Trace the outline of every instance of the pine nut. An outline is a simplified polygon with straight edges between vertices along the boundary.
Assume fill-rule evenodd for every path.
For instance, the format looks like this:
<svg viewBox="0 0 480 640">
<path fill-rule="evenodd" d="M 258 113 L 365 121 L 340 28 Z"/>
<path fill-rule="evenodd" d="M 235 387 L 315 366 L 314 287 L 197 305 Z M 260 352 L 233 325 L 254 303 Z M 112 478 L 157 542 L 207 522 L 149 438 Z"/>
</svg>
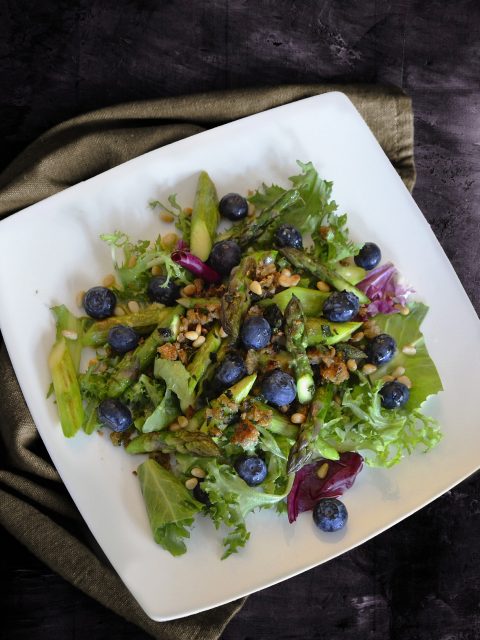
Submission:
<svg viewBox="0 0 480 640">
<path fill-rule="evenodd" d="M 185 334 L 185 338 L 193 342 L 197 340 L 199 337 L 198 333 L 194 331 L 187 331 Z"/>
<path fill-rule="evenodd" d="M 405 368 L 401 366 L 399 366 L 390 374 L 394 377 L 392 378 L 397 378 L 401 376 L 405 373 Z"/>
<path fill-rule="evenodd" d="M 282 268 L 281 275 L 287 276 L 285 277 L 290 277 L 292 275 L 291 271 L 287 268 L 284 268 L 283 270 Z"/>
<path fill-rule="evenodd" d="M 403 353 L 406 355 L 412 355 L 412 356 L 416 354 L 416 348 L 412 345 L 405 345 L 402 349 L 402 353 Z"/>
<path fill-rule="evenodd" d="M 129 259 L 127 265 L 130 268 L 134 267 L 136 265 L 137 261 L 137 257 L 135 255 L 131 255 Z"/>
<path fill-rule="evenodd" d="M 300 413 L 294 413 L 291 417 L 290 419 L 293 424 L 302 424 L 306 421 L 306 417 L 304 414 Z"/>
<path fill-rule="evenodd" d="M 196 487 L 198 483 L 198 479 L 194 477 L 190 478 L 185 481 L 185 486 L 188 490 L 192 490 Z"/>
<path fill-rule="evenodd" d="M 114 283 L 115 285 L 115 278 L 113 274 L 109 274 L 105 276 L 102 281 L 103 286 L 108 287 L 113 285 Z"/>
<path fill-rule="evenodd" d="M 193 283 L 196 289 L 196 293 L 199 295 L 203 290 L 204 286 L 204 282 L 202 279 L 198 278 L 197 278 L 195 279 L 194 279 Z"/>
<path fill-rule="evenodd" d="M 188 419 L 184 416 L 179 416 L 177 419 L 177 421 L 180 427 L 183 428 L 187 427 L 188 425 Z"/>
<path fill-rule="evenodd" d="M 377 369 L 377 367 L 373 364 L 368 363 L 363 366 L 362 371 L 365 375 L 370 375 L 376 371 Z"/>
<path fill-rule="evenodd" d="M 138 303 L 134 300 L 132 300 L 128 302 L 127 306 L 131 313 L 137 313 L 140 311 L 140 307 Z"/>
<path fill-rule="evenodd" d="M 329 285 L 325 282 L 320 280 L 316 284 L 317 289 L 320 291 L 324 292 L 328 292 L 331 290 Z"/>
<path fill-rule="evenodd" d="M 201 479 L 206 477 L 206 473 L 203 469 L 198 467 L 193 467 L 190 472 L 193 477 Z"/>
<path fill-rule="evenodd" d="M 197 323 L 195 330 L 198 335 L 200 335 L 202 331 L 202 325 L 199 323 Z"/>
<path fill-rule="evenodd" d="M 173 423 L 169 425 L 169 431 L 174 432 L 178 431 L 182 428 L 180 426 L 177 422 L 173 422 Z"/>
<path fill-rule="evenodd" d="M 403 384 L 409 389 L 412 387 L 412 383 L 410 379 L 406 376 L 404 375 L 397 378 L 397 382 L 399 382 Z"/>
<path fill-rule="evenodd" d="M 201 346 L 205 343 L 206 339 L 205 336 L 200 336 L 193 342 L 192 346 L 195 348 L 197 348 Z"/>
<path fill-rule="evenodd" d="M 178 235 L 175 233 L 167 233 L 169 234 L 165 234 L 162 238 L 162 243 L 163 245 L 168 247 L 172 247 L 176 245 L 178 241 Z"/>
<path fill-rule="evenodd" d="M 76 303 L 78 307 L 83 307 L 84 298 L 85 294 L 85 291 L 79 291 L 76 296 Z"/>
<path fill-rule="evenodd" d="M 250 217 L 254 216 L 255 214 L 255 207 L 252 203 L 248 203 L 248 209 L 247 216 Z"/>
<path fill-rule="evenodd" d="M 289 276 L 280 275 L 278 282 L 279 285 L 286 288 L 291 287 L 297 286 L 300 280 L 300 276 L 298 275 L 294 275 L 287 277 Z"/>
<path fill-rule="evenodd" d="M 391 375 L 386 375 L 382 377 L 382 381 L 385 383 L 394 381 L 396 379 Z"/>
<path fill-rule="evenodd" d="M 114 310 L 114 316 L 119 317 L 124 316 L 125 314 L 125 312 L 123 308 L 117 305 Z"/>
<path fill-rule="evenodd" d="M 262 288 L 259 282 L 255 280 L 250 283 L 249 288 L 251 292 L 257 295 L 262 295 Z"/>
<path fill-rule="evenodd" d="M 196 288 L 194 284 L 189 284 L 185 286 L 182 291 L 183 295 L 187 296 L 188 297 L 192 296 L 196 294 Z"/>
<path fill-rule="evenodd" d="M 348 359 L 346 363 L 348 370 L 352 372 L 357 370 L 357 364 L 355 360 L 353 359 Z"/>
<path fill-rule="evenodd" d="M 61 332 L 64 338 L 71 340 L 77 340 L 78 336 L 77 332 L 70 330 L 66 330 L 66 329 Z"/>
<path fill-rule="evenodd" d="M 410 312 L 410 311 L 409 307 L 403 305 L 400 311 L 401 315 L 403 315 L 405 316 L 409 314 Z"/>
<path fill-rule="evenodd" d="M 329 464 L 325 461 L 318 469 L 316 473 L 318 477 L 318 478 L 323 479 L 326 477 L 329 469 Z"/>
<path fill-rule="evenodd" d="M 351 336 L 350 341 L 356 343 L 356 342 L 360 342 L 363 338 L 364 337 L 364 333 L 362 331 L 358 331 L 360 332 L 357 332 Z"/>
<path fill-rule="evenodd" d="M 161 275 L 162 275 L 162 269 L 160 265 L 154 265 L 151 270 L 152 275 L 156 276 Z"/>
<path fill-rule="evenodd" d="M 167 212 L 164 212 L 160 214 L 160 218 L 163 222 L 168 223 L 170 223 L 174 221 L 174 216 L 171 214 Z"/>
<path fill-rule="evenodd" d="M 221 325 L 219 332 L 219 336 L 222 338 L 224 338 L 228 337 L 228 335 L 225 331 Z"/>
</svg>

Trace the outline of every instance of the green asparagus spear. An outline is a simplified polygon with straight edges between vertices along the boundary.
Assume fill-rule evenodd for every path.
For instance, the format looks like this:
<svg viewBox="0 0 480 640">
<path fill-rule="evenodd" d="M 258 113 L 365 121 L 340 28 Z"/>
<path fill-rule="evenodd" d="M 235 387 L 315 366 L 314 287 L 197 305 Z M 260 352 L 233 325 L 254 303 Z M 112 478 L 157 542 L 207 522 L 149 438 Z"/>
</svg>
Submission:
<svg viewBox="0 0 480 640">
<path fill-rule="evenodd" d="M 155 329 L 136 349 L 124 355 L 122 359 L 111 376 L 107 388 L 107 397 L 116 398 L 123 394 L 127 388 L 137 380 L 141 372 L 145 371 L 154 361 L 158 347 L 175 339 L 178 332 L 179 322 L 179 315 L 174 315 L 169 322 L 169 326 Z"/>
<path fill-rule="evenodd" d="M 218 239 L 220 241 L 229 239 L 234 240 L 239 244 L 242 249 L 247 248 L 252 242 L 258 238 L 276 221 L 283 210 L 291 206 L 301 198 L 298 190 L 292 189 L 283 194 L 271 205 L 263 210 L 256 216 L 252 218 L 246 218 L 241 222 L 231 227 L 220 235 Z"/>
<path fill-rule="evenodd" d="M 176 302 L 183 307 L 187 309 L 193 309 L 197 308 L 204 309 L 209 307 L 212 305 L 216 306 L 220 306 L 221 302 L 219 298 L 214 297 L 208 298 L 193 298 L 185 297 L 183 298 L 179 298 Z"/>
<path fill-rule="evenodd" d="M 208 259 L 214 241 L 219 220 L 218 199 L 215 186 L 207 173 L 203 170 L 199 176 L 196 193 L 194 201 L 191 222 L 191 228 L 190 249 L 193 254 L 203 261 Z"/>
<path fill-rule="evenodd" d="M 204 343 L 197 350 L 193 358 L 187 367 L 187 370 L 190 375 L 189 387 L 192 394 L 205 375 L 209 367 L 212 362 L 211 355 L 217 352 L 221 344 L 221 340 L 217 334 L 217 327 L 213 327 L 209 332 Z"/>
<path fill-rule="evenodd" d="M 232 272 L 230 278 L 227 290 L 222 299 L 221 310 L 221 321 L 223 329 L 229 336 L 231 343 L 235 342 L 238 337 L 242 321 L 250 305 L 249 285 L 254 277 L 256 266 L 256 262 L 254 258 L 250 256 L 246 256 Z"/>
<path fill-rule="evenodd" d="M 333 397 L 334 389 L 333 385 L 330 384 L 324 387 L 318 387 L 315 393 L 314 399 L 310 407 L 309 414 L 307 420 L 300 426 L 296 442 L 291 448 L 287 464 L 287 473 L 294 473 L 308 463 L 315 451 L 315 443 Z"/>
<path fill-rule="evenodd" d="M 54 344 L 49 355 L 48 362 L 53 384 L 59 416 L 63 432 L 66 437 L 73 437 L 82 425 L 84 418 L 84 411 L 80 389 L 73 361 L 67 346 L 65 337 L 60 336 Z"/>
<path fill-rule="evenodd" d="M 321 315 L 324 303 L 330 294 L 322 291 L 297 286 L 288 288 L 278 293 L 271 298 L 265 298 L 259 302 L 259 306 L 265 307 L 276 304 L 283 313 L 294 294 L 299 300 L 302 306 L 305 315 L 314 317 Z"/>
<path fill-rule="evenodd" d="M 362 291 L 358 289 L 336 272 L 328 267 L 315 260 L 303 251 L 290 247 L 285 247 L 280 250 L 294 267 L 308 271 L 315 277 L 324 281 L 331 285 L 340 291 L 345 290 L 354 293 L 358 298 L 360 302 L 366 304 L 370 301 Z"/>
<path fill-rule="evenodd" d="M 85 334 L 82 342 L 83 346 L 89 346 L 96 347 L 104 345 L 107 341 L 108 333 L 113 326 L 122 325 L 133 328 L 139 332 L 144 331 L 147 333 L 152 328 L 159 326 L 167 326 L 173 317 L 182 312 L 180 307 L 165 307 L 156 303 L 146 307 L 135 313 L 127 314 L 123 316 L 114 316 L 94 323 Z"/>
<path fill-rule="evenodd" d="M 298 433 L 298 426 L 293 424 L 288 417 L 284 415 L 277 410 L 262 402 L 257 400 L 251 401 L 247 400 L 247 415 L 255 425 L 255 409 L 257 409 L 264 415 L 269 415 L 269 424 L 265 427 L 273 433 L 295 439 Z"/>
<path fill-rule="evenodd" d="M 308 347 L 320 344 L 331 346 L 337 343 L 348 340 L 350 336 L 361 328 L 362 323 L 356 322 L 333 323 L 322 318 L 307 318 L 305 326 Z"/>
<path fill-rule="evenodd" d="M 202 426 L 201 431 L 208 433 L 210 429 L 215 428 L 223 430 L 238 412 L 240 403 L 247 398 L 255 382 L 257 376 L 254 374 L 244 378 L 228 389 L 217 398 L 210 403 L 210 407 L 206 411 L 206 420 Z"/>
<path fill-rule="evenodd" d="M 83 336 L 86 326 L 91 320 L 85 317 L 79 318 L 73 315 L 65 305 L 59 305 L 51 308 L 56 320 L 56 338 L 63 336 L 67 338 L 67 348 L 70 353 L 74 367 L 76 372 L 78 372 L 80 363 L 81 353 L 83 346 Z"/>
<path fill-rule="evenodd" d="M 299 299 L 293 294 L 285 310 L 285 327 L 286 349 L 293 356 L 292 363 L 295 374 L 298 399 L 300 403 L 305 404 L 311 402 L 315 389 L 313 374 L 306 352 L 307 341 L 305 327 L 305 316 Z"/>
<path fill-rule="evenodd" d="M 209 435 L 198 431 L 190 431 L 183 429 L 173 432 L 166 430 L 143 434 L 130 441 L 125 450 L 131 454 L 146 453 L 159 451 L 163 453 L 188 453 L 199 456 L 206 457 L 219 457 L 221 452 L 216 444 Z"/>
</svg>

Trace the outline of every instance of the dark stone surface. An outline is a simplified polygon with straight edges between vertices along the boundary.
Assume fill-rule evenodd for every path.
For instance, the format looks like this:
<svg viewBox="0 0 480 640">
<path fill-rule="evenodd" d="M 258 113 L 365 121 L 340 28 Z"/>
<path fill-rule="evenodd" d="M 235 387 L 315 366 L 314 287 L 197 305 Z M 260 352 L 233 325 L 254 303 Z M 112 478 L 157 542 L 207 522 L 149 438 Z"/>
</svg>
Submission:
<svg viewBox="0 0 480 640">
<path fill-rule="evenodd" d="M 34 2 L 0 0 L 0 131 L 0 168 L 39 134 L 59 121 L 83 111 L 123 101 L 234 87 L 295 82 L 340 81 L 388 82 L 402 87 L 414 100 L 418 180 L 414 195 L 457 272 L 478 312 L 480 305 L 479 233 L 480 159 L 480 3 L 476 0 L 307 0 L 250 2 L 239 0 L 187 1 L 127 0 Z M 253 596 L 224 632 L 223 640 L 271 639 L 470 640 L 480 638 L 480 477 L 476 475 L 397 526 L 344 556 Z M 6 533 L 1 531 L 0 587 L 1 637 L 18 640 L 55 638 L 139 640 L 148 636 L 95 603 L 51 572 Z"/>
</svg>

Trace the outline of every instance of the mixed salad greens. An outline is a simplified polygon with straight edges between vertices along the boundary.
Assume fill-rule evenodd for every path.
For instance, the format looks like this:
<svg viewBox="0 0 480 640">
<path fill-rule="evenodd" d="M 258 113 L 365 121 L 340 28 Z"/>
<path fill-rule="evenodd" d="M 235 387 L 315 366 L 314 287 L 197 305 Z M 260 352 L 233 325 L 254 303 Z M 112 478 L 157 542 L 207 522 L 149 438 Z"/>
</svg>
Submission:
<svg viewBox="0 0 480 640">
<path fill-rule="evenodd" d="M 321 179 L 312 163 L 298 163 L 302 172 L 290 178 L 289 188 L 264 184 L 247 198 L 228 193 L 219 202 L 215 186 L 206 172 L 200 174 L 193 208 L 181 207 L 173 194 L 166 205 L 154 201 L 164 222 L 175 222 L 181 237 L 174 233 L 134 242 L 121 230 L 101 237 L 111 247 L 115 274 L 79 296 L 86 315 L 75 316 L 64 306 L 53 307 L 57 335 L 48 361 L 64 436 L 108 428 L 112 442 L 132 455 L 144 454 L 137 473 L 155 541 L 175 556 L 185 553 L 189 532 L 198 513 L 211 517 L 215 527 L 226 526 L 224 558 L 244 546 L 249 537 L 245 516 L 257 508 L 272 508 L 294 521 L 300 512 L 313 510 L 315 522 L 325 531 L 344 526 L 347 511 L 337 498 L 352 485 L 363 464 L 390 467 L 417 448 L 428 450 L 441 439 L 438 423 L 421 411 L 425 399 L 443 389 L 436 368 L 428 353 L 420 327 L 428 309 L 423 303 L 407 301 L 411 290 L 403 286 L 393 264 L 381 264 L 381 250 L 373 243 L 356 244 L 349 238 L 346 214 L 338 215 L 331 182 Z M 87 368 L 80 367 L 83 349 L 92 350 Z M 234 222 L 224 232 L 218 230 L 222 216 Z"/>
</svg>

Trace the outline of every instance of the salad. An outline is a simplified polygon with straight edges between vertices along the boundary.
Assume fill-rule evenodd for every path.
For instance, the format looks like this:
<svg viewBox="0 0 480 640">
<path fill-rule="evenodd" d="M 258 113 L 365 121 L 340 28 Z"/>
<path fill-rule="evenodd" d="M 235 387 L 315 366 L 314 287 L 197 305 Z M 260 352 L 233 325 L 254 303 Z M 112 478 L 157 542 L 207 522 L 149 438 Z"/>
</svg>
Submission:
<svg viewBox="0 0 480 640">
<path fill-rule="evenodd" d="M 232 192 L 219 199 L 209 174 L 201 171 L 192 208 L 182 207 L 172 194 L 167 203 L 151 202 L 164 223 L 174 223 L 181 235 L 171 232 L 152 240 L 133 241 L 122 231 L 100 236 L 111 249 L 115 273 L 77 296 L 82 312 L 76 315 L 63 305 L 53 307 L 57 335 L 49 356 L 52 385 L 64 436 L 107 430 L 113 443 L 132 455 L 141 455 L 137 474 L 155 541 L 173 555 L 183 555 L 195 518 L 201 514 L 212 519 L 215 527 L 225 529 L 223 558 L 239 550 L 249 539 L 245 516 L 258 508 L 273 508 L 293 523 L 301 512 L 311 511 L 316 525 L 325 532 L 343 528 L 349 514 L 339 498 L 354 482 L 363 465 L 391 467 L 416 449 L 429 450 L 441 438 L 438 422 L 422 412 L 423 401 L 443 388 L 420 329 L 428 308 L 421 302 L 410 301 L 411 289 L 403 284 L 394 264 L 382 263 L 381 248 L 371 242 L 357 244 L 349 237 L 346 214 L 338 215 L 331 182 L 321 179 L 312 163 L 299 163 L 300 173 L 290 178 L 290 187 L 263 184 L 247 197 Z M 222 217 L 233 223 L 223 231 L 218 228 Z"/>
</svg>

